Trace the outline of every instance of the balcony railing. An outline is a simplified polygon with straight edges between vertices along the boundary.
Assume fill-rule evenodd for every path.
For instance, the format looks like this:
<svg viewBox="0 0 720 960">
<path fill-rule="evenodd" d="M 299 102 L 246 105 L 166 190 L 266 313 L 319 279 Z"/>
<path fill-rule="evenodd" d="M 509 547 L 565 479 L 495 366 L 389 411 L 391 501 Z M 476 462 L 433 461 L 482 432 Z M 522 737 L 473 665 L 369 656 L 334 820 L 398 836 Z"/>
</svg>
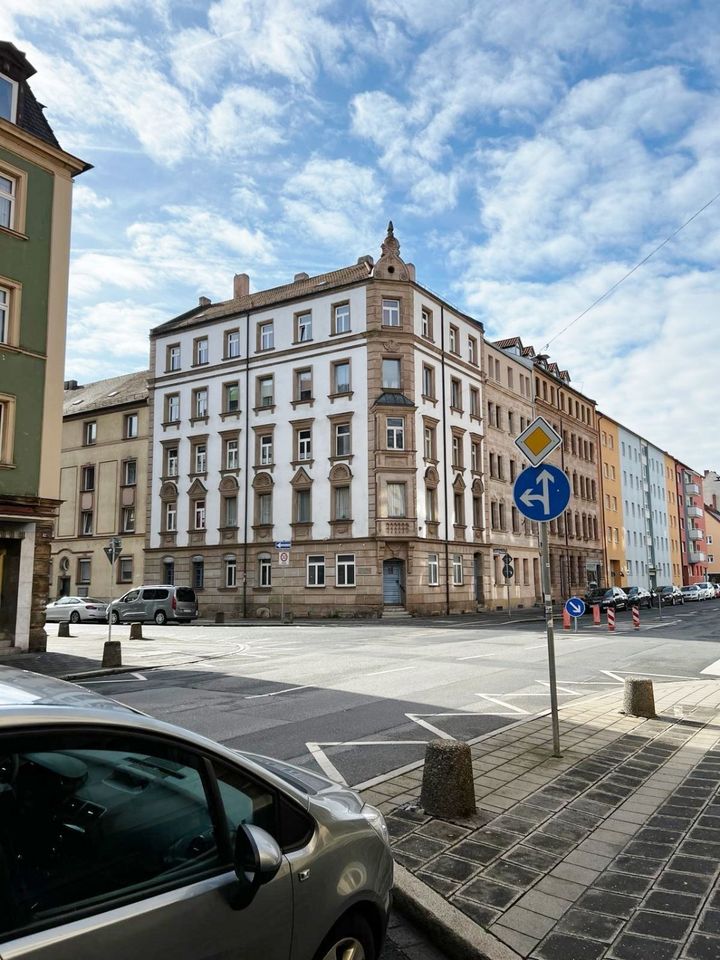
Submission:
<svg viewBox="0 0 720 960">
<path fill-rule="evenodd" d="M 698 484 L 690 482 L 685 484 L 685 490 L 686 494 L 691 495 L 700 495 L 700 488 Z"/>
<path fill-rule="evenodd" d="M 700 518 L 703 516 L 703 511 L 700 507 L 694 506 L 690 506 L 686 508 L 687 517 Z"/>
<path fill-rule="evenodd" d="M 384 518 L 382 519 L 376 519 L 376 535 L 380 537 L 411 537 L 416 535 L 417 531 L 417 522 L 415 518 L 395 519 L 397 518 Z"/>
<path fill-rule="evenodd" d="M 694 541 L 704 539 L 704 532 L 699 529 L 690 529 L 688 532 L 689 539 Z"/>
<path fill-rule="evenodd" d="M 703 563 L 706 560 L 706 556 L 704 552 L 690 552 L 688 555 L 688 562 L 691 564 Z"/>
</svg>

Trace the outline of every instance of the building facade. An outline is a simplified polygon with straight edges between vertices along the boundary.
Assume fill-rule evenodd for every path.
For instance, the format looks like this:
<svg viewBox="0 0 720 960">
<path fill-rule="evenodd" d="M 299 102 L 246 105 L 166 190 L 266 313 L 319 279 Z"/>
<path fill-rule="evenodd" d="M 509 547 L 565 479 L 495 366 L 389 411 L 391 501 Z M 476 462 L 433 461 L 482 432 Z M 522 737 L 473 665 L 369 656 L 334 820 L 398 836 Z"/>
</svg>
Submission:
<svg viewBox="0 0 720 960">
<path fill-rule="evenodd" d="M 75 595 L 107 600 L 118 597 L 133 585 L 144 582 L 144 554 L 149 441 L 147 370 L 81 386 L 74 381 L 65 382 L 60 479 L 61 504 L 52 549 L 50 588 L 52 596 Z M 116 536 L 122 540 L 122 552 L 112 568 L 104 552 L 110 538 Z"/>
<path fill-rule="evenodd" d="M 668 535 L 670 546 L 671 578 L 669 582 L 676 585 L 683 585 L 683 569 L 680 534 L 680 517 L 678 499 L 676 489 L 676 461 L 667 451 L 664 455 L 665 480 L 667 503 L 666 509 L 668 521 Z"/>
<path fill-rule="evenodd" d="M 404 263 L 391 224 L 378 261 L 364 255 L 355 265 L 315 277 L 299 274 L 287 285 L 250 294 L 247 275 L 236 275 L 232 299 L 215 305 L 202 297 L 197 307 L 152 331 L 149 406 L 153 439 L 149 472 L 145 579 L 149 581 L 191 583 L 199 592 L 203 614 L 330 616 L 373 616 L 405 610 L 425 614 L 471 611 L 484 603 L 491 569 L 482 478 L 483 440 L 482 326 L 418 284 L 412 264 Z"/>
<path fill-rule="evenodd" d="M 0 648 L 45 649 L 44 610 L 48 595 L 48 573 L 52 530 L 59 504 L 59 477 L 72 180 L 88 166 L 61 149 L 27 81 L 35 72 L 25 55 L 9 42 L 0 45 L 0 363 L 3 367 L 0 382 Z"/>
<path fill-rule="evenodd" d="M 675 486 L 678 508 L 683 584 L 693 584 L 707 579 L 707 550 L 705 542 L 705 515 L 703 499 L 702 476 L 683 463 L 675 461 Z"/>
<path fill-rule="evenodd" d="M 714 582 L 720 582 L 720 511 L 715 504 L 705 504 L 705 540 L 707 548 L 707 571 L 708 579 Z"/>
</svg>

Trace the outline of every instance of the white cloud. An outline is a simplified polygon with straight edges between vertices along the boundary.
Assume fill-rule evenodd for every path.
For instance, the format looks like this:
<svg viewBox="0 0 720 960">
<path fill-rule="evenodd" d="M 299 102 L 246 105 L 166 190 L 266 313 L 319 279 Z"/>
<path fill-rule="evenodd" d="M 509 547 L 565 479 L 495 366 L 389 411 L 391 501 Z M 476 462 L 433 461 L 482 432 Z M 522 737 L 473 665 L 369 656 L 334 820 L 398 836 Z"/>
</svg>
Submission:
<svg viewBox="0 0 720 960">
<path fill-rule="evenodd" d="M 210 111 L 208 121 L 208 137 L 210 149 L 217 155 L 237 154 L 249 156 L 276 147 L 283 142 L 283 132 L 280 123 L 283 111 L 282 105 L 269 94 L 257 88 L 248 86 L 233 86 L 225 90 L 221 99 Z"/>
<path fill-rule="evenodd" d="M 111 206 L 112 202 L 110 198 L 101 196 L 93 189 L 81 183 L 74 186 L 73 191 L 73 212 L 95 211 L 105 209 Z"/>
<path fill-rule="evenodd" d="M 150 264 L 127 254 L 116 254 L 100 252 L 87 252 L 73 258 L 70 271 L 70 301 L 85 300 L 113 287 L 137 294 L 141 291 L 146 291 L 155 286 L 159 279 Z"/>
<path fill-rule="evenodd" d="M 106 300 L 100 301 L 77 312 L 69 318 L 66 357 L 66 375 L 84 383 L 145 368 L 149 361 L 148 333 L 150 329 L 169 319 L 166 309 L 159 305 L 142 305 L 134 296 L 119 300 Z"/>
</svg>

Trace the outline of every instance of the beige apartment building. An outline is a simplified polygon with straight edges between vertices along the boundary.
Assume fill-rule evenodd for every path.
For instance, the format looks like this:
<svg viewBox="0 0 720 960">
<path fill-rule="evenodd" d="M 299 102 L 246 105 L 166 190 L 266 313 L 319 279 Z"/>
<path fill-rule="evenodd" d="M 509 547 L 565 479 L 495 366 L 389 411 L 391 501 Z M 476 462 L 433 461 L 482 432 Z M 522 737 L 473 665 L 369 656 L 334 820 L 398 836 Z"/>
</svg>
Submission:
<svg viewBox="0 0 720 960">
<path fill-rule="evenodd" d="M 120 595 L 133 585 L 142 583 L 144 574 L 145 508 L 149 438 L 147 370 L 84 385 L 71 381 L 65 382 L 60 480 L 61 505 L 52 547 L 51 596 L 78 595 L 106 600 Z M 122 539 L 122 553 L 112 570 L 104 551 L 112 536 Z"/>
<path fill-rule="evenodd" d="M 491 609 L 501 609 L 530 607 L 540 600 L 541 595 L 537 524 L 523 517 L 513 503 L 513 485 L 518 474 L 528 465 L 514 441 L 533 418 L 533 370 L 531 361 L 511 349 L 505 349 L 486 340 L 483 346 L 483 369 L 485 373 L 485 418 L 484 475 L 487 541 L 492 548 L 485 605 Z M 503 555 L 511 556 L 514 576 L 507 582 L 503 574 Z"/>
</svg>

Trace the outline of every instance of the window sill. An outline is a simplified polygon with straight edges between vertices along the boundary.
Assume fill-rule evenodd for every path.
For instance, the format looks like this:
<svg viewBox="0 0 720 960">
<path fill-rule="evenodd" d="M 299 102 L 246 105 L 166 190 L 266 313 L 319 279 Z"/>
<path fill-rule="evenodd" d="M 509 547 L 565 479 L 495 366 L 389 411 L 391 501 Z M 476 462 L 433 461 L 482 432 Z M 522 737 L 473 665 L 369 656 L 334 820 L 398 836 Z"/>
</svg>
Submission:
<svg viewBox="0 0 720 960">
<path fill-rule="evenodd" d="M 21 232 L 9 227 L 0 226 L 0 234 L 6 234 L 13 237 L 17 239 L 25 240 L 29 240 L 29 236 Z"/>
<path fill-rule="evenodd" d="M 234 468 L 226 468 L 220 469 L 219 474 L 220 472 L 221 476 L 232 475 L 236 476 L 240 474 L 240 470 L 239 466 Z"/>
<path fill-rule="evenodd" d="M 238 360 L 242 359 L 240 354 L 239 353 L 237 354 L 225 355 L 222 357 L 222 361 L 224 362 L 232 360 Z"/>
<path fill-rule="evenodd" d="M 188 474 L 188 478 L 192 480 L 193 479 L 202 478 L 206 480 L 208 476 L 207 471 L 203 472 L 192 472 Z"/>
<path fill-rule="evenodd" d="M 330 337 L 337 337 L 345 335 L 352 333 L 351 329 L 346 330 L 335 330 L 330 333 Z"/>
<path fill-rule="evenodd" d="M 350 453 L 343 455 L 338 454 L 328 457 L 329 462 L 333 463 L 340 462 L 352 462 L 353 458 L 353 454 Z"/>
<path fill-rule="evenodd" d="M 274 345 L 271 347 L 264 347 L 266 348 L 258 347 L 256 350 L 256 355 L 268 354 L 273 352 L 275 348 Z"/>
<path fill-rule="evenodd" d="M 208 424 L 209 422 L 209 415 L 202 415 L 204 416 L 193 417 L 189 418 L 189 422 L 191 426 L 201 423 Z"/>
<path fill-rule="evenodd" d="M 181 420 L 170 421 L 162 422 L 161 427 L 165 430 L 172 428 L 179 429 L 181 425 Z"/>
<path fill-rule="evenodd" d="M 239 411 L 225 411 L 220 414 L 220 418 L 223 422 L 227 419 L 240 419 L 242 411 L 238 410 Z"/>
<path fill-rule="evenodd" d="M 479 415 L 472 412 L 470 414 L 470 419 L 480 424 L 482 423 L 482 419 L 480 415 Z"/>
<path fill-rule="evenodd" d="M 265 404 L 253 407 L 253 412 L 257 414 L 259 413 L 266 412 L 274 413 L 275 409 L 275 403 Z"/>
<path fill-rule="evenodd" d="M 314 458 L 310 459 L 306 459 L 302 460 L 298 459 L 291 460 L 291 466 L 296 469 L 300 467 L 306 467 L 311 468 L 314 463 Z"/>
<path fill-rule="evenodd" d="M 343 585 L 335 584 L 335 589 L 343 589 L 341 590 L 350 589 L 356 589 L 356 585 L 354 584 Z"/>
<path fill-rule="evenodd" d="M 437 405 L 438 401 L 436 397 L 431 396 L 423 394 L 420 398 L 425 402 L 430 404 L 434 407 Z M 451 409 L 455 409 L 452 406 Z"/>
<path fill-rule="evenodd" d="M 177 373 L 181 372 L 181 367 L 177 366 L 179 367 L 165 368 L 164 372 L 165 376 L 173 373 Z"/>
<path fill-rule="evenodd" d="M 300 406 L 308 406 L 313 407 L 315 398 L 313 397 L 308 399 L 296 399 L 291 401 L 291 404 L 294 410 L 295 409 Z"/>
<path fill-rule="evenodd" d="M 335 392 L 328 394 L 328 399 L 332 402 L 343 398 L 352 399 L 353 397 L 354 391 L 348 390 L 344 391 Z"/>
<path fill-rule="evenodd" d="M 256 473 L 259 472 L 267 472 L 272 473 L 276 464 L 274 463 L 262 464 L 257 464 L 253 465 L 253 469 Z"/>
<path fill-rule="evenodd" d="M 231 587 L 226 586 L 222 586 L 217 588 L 218 593 L 235 593 L 239 590 L 237 586 Z"/>
<path fill-rule="evenodd" d="M 308 344 L 313 344 L 313 337 L 304 339 L 294 339 L 292 343 L 293 346 L 302 346 Z"/>
<path fill-rule="evenodd" d="M 209 360 L 207 361 L 199 362 L 195 362 L 191 364 L 191 369 L 193 369 L 201 367 L 209 366 Z"/>
<path fill-rule="evenodd" d="M 17 468 L 16 464 L 8 462 L 0 461 L 0 470 L 13 470 Z"/>
<path fill-rule="evenodd" d="M 462 415 L 463 415 L 464 411 L 463 408 L 451 405 L 450 407 L 450 411 L 457 414 Z"/>
</svg>

